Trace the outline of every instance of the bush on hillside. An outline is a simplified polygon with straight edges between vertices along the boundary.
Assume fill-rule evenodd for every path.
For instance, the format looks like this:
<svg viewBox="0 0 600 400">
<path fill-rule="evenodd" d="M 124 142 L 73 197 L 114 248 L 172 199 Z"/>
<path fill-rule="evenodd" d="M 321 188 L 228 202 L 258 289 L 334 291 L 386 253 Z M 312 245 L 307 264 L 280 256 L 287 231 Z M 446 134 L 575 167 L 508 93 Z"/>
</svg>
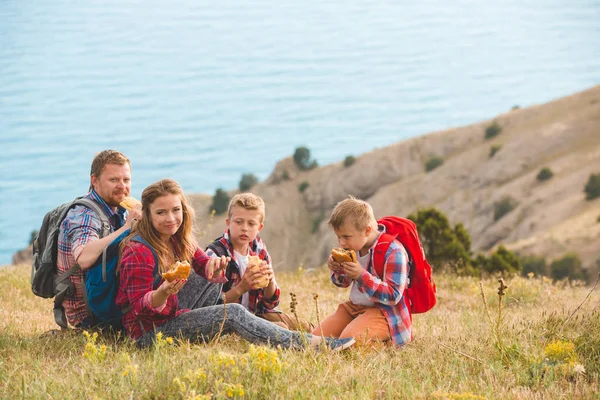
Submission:
<svg viewBox="0 0 600 400">
<path fill-rule="evenodd" d="M 489 158 L 492 158 L 502 147 L 502 145 L 493 145 L 490 147 Z"/>
<path fill-rule="evenodd" d="M 290 178 L 289 174 L 287 170 L 283 170 L 281 178 L 283 179 L 281 180 L 289 180 Z"/>
<path fill-rule="evenodd" d="M 296 148 L 293 157 L 294 161 L 298 167 L 302 170 L 309 170 L 315 168 L 317 164 L 316 160 L 311 160 L 310 150 L 306 147 L 303 146 Z"/>
<path fill-rule="evenodd" d="M 254 174 L 250 173 L 245 173 L 247 174 L 243 174 L 239 183 L 239 189 L 241 192 L 245 192 L 249 190 L 250 188 L 258 183 L 258 179 L 257 178 Z"/>
<path fill-rule="evenodd" d="M 411 214 L 407 217 L 416 224 L 424 250 L 427 259 L 435 270 L 449 269 L 457 273 L 465 273 L 469 266 L 470 260 L 470 251 L 471 241 L 469 233 L 462 224 L 457 224 L 453 229 L 450 225 L 448 218 L 441 212 L 434 208 L 420 210 L 415 214 Z"/>
<path fill-rule="evenodd" d="M 544 181 L 548 180 L 553 177 L 553 173 L 550 168 L 545 167 L 543 168 L 542 168 L 536 177 L 537 180 L 541 182 Z"/>
<path fill-rule="evenodd" d="M 226 191 L 220 188 L 218 188 L 215 193 L 211 206 L 211 210 L 214 210 L 215 214 L 218 215 L 222 214 L 227 211 L 230 199 Z"/>
<path fill-rule="evenodd" d="M 431 171 L 436 168 L 443 164 L 444 162 L 443 158 L 442 158 L 438 156 L 432 156 L 427 160 L 425 164 L 425 168 L 427 172 Z"/>
<path fill-rule="evenodd" d="M 516 200 L 509 196 L 506 196 L 494 203 L 494 221 L 498 220 L 513 210 L 519 204 Z"/>
<path fill-rule="evenodd" d="M 306 181 L 302 181 L 298 186 L 298 190 L 301 194 L 302 193 L 309 187 L 309 183 Z"/>
<path fill-rule="evenodd" d="M 582 267 L 582 262 L 576 254 L 572 253 L 569 253 L 561 258 L 553 261 L 550 266 L 550 272 L 552 279 L 556 281 L 566 279 L 570 281 L 577 280 L 586 280 L 586 274 Z"/>
<path fill-rule="evenodd" d="M 485 139 L 490 139 L 496 136 L 502 131 L 502 127 L 496 122 L 498 121 L 494 121 L 493 123 L 488 126 L 485 130 Z"/>
<path fill-rule="evenodd" d="M 521 273 L 522 276 L 528 276 L 529 273 L 532 273 L 536 276 L 549 276 L 549 268 L 544 257 L 531 255 L 529 256 L 520 257 L 519 260 L 522 266 Z"/>
<path fill-rule="evenodd" d="M 516 254 L 506 249 L 504 246 L 500 245 L 496 251 L 487 258 L 483 256 L 478 256 L 477 261 L 478 265 L 483 272 L 490 275 L 494 275 L 499 274 L 505 277 L 514 275 L 521 270 L 521 265 L 519 259 Z"/>
<path fill-rule="evenodd" d="M 592 200 L 600 196 L 600 173 L 596 174 L 591 174 L 588 181 L 585 186 L 584 191 L 586 194 L 586 200 Z"/>
<path fill-rule="evenodd" d="M 349 155 L 347 156 L 346 156 L 343 163 L 344 167 L 349 167 L 355 163 L 356 159 L 354 156 L 350 155 Z"/>
</svg>

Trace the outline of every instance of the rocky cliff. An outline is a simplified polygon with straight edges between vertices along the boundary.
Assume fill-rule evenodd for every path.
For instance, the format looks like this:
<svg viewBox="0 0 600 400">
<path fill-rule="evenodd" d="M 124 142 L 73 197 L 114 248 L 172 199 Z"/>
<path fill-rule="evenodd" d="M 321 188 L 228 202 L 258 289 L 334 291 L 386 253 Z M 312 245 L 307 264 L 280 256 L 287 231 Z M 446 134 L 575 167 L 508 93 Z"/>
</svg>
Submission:
<svg viewBox="0 0 600 400">
<path fill-rule="evenodd" d="M 327 225 L 327 219 L 334 205 L 351 194 L 371 202 L 377 217 L 391 214 L 404 216 L 423 207 L 436 207 L 446 214 L 453 224 L 462 222 L 471 234 L 474 251 L 487 251 L 501 243 L 524 254 L 533 254 L 546 257 L 548 261 L 571 251 L 578 253 L 586 266 L 593 266 L 600 258 L 600 199 L 585 201 L 584 187 L 591 173 L 600 173 L 600 85 L 587 90 L 546 104 L 510 111 L 491 120 L 421 136 L 356 156 L 356 162 L 349 167 L 337 163 L 306 171 L 298 171 L 291 158 L 281 160 L 267 180 L 253 187 L 252 191 L 263 197 L 267 206 L 265 226 L 261 234 L 273 258 L 276 268 L 293 269 L 300 265 L 314 267 L 324 263 L 331 247 L 336 244 L 336 238 Z M 202 244 L 206 244 L 223 231 L 225 216 L 209 217 L 210 195 L 192 195 L 192 200 L 197 210 Z M 494 219 L 494 203 L 508 196 L 518 205 L 498 221 Z M 428 173 L 423 166 L 433 156 L 444 158 L 444 164 Z M 485 129 L 495 120 L 503 129 L 492 139 L 485 139 Z M 554 176 L 542 183 L 535 178 L 543 167 L 551 168 Z M 308 182 L 306 190 L 300 194 L 298 184 Z M 500 149 L 490 158 L 491 146 L 496 146 Z M 365 141 L 377 139 L 365 137 Z"/>
<path fill-rule="evenodd" d="M 600 173 L 600 85 L 587 90 L 546 104 L 510 111 L 491 120 L 421 136 L 356 156 L 356 162 L 349 167 L 337 163 L 305 171 L 298 170 L 290 156 L 278 162 L 270 177 L 251 189 L 264 198 L 267 207 L 265 225 L 261 234 L 272 256 L 276 269 L 294 269 L 300 265 L 315 267 L 323 264 L 337 239 L 327 225 L 327 219 L 334 205 L 351 194 L 371 202 L 377 217 L 391 214 L 403 216 L 424 207 L 436 207 L 448 216 L 452 224 L 462 222 L 470 233 L 475 251 L 488 251 L 501 243 L 521 253 L 543 256 L 549 261 L 571 251 L 577 253 L 588 268 L 600 263 L 600 199 L 585 201 L 584 187 L 591 173 Z M 200 241 L 203 246 L 221 234 L 225 226 L 225 215 L 210 217 L 211 195 L 198 194 L 189 196 L 196 210 Z M 494 203 L 509 196 L 517 206 L 501 219 L 494 220 Z M 485 129 L 495 120 L 503 129 L 492 139 L 485 139 Z M 424 166 L 431 157 L 442 157 L 445 163 L 427 173 Z M 542 183 L 535 178 L 543 167 L 551 168 L 554 176 Z M 297 189 L 303 181 L 309 185 L 302 193 Z M 14 262 L 27 262 L 19 253 Z M 493 146 L 500 149 L 491 157 L 490 153 Z M 377 139 L 365 136 L 365 142 Z"/>
</svg>

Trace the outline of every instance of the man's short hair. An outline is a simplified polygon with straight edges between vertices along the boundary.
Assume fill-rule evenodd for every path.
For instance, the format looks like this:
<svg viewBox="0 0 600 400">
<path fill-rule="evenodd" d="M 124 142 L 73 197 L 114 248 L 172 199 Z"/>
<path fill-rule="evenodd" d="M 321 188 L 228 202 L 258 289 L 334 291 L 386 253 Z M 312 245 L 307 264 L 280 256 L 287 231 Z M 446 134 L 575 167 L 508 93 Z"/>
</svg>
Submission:
<svg viewBox="0 0 600 400">
<path fill-rule="evenodd" d="M 234 196 L 231 200 L 228 207 L 228 218 L 231 219 L 233 207 L 239 207 L 243 208 L 247 210 L 256 210 L 260 212 L 260 222 L 263 223 L 265 216 L 265 204 L 262 198 L 252 193 L 242 193 Z"/>
<path fill-rule="evenodd" d="M 104 168 L 107 164 L 111 164 L 122 165 L 128 164 L 131 170 L 130 161 L 125 155 L 118 151 L 112 150 L 105 150 L 96 154 L 92 162 L 90 175 L 98 177 L 100 176 Z"/>
<path fill-rule="evenodd" d="M 101 174 L 104 168 L 108 164 L 114 164 L 122 166 L 128 164 L 131 171 L 131 164 L 129 159 L 125 155 L 118 151 L 112 150 L 104 150 L 96 154 L 92 162 L 90 176 L 95 176 L 98 178 Z M 90 186 L 89 190 L 91 191 L 93 187 L 90 182 Z"/>
<path fill-rule="evenodd" d="M 367 226 L 377 226 L 377 224 L 372 207 L 366 201 L 360 200 L 352 196 L 348 196 L 350 197 L 336 204 L 329 219 L 328 224 L 335 230 L 340 229 L 346 221 L 353 222 L 356 229 L 361 230 L 366 229 Z"/>
</svg>

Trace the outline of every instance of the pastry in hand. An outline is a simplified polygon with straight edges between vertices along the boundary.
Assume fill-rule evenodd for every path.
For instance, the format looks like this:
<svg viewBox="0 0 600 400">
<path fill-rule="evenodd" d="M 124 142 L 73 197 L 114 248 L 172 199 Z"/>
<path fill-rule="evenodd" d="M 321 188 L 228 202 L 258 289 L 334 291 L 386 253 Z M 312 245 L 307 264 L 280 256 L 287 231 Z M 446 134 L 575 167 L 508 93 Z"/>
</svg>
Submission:
<svg viewBox="0 0 600 400">
<path fill-rule="evenodd" d="M 341 248 L 333 248 L 332 250 L 332 254 L 333 260 L 339 263 L 348 262 L 357 262 L 357 258 L 356 254 L 354 250 L 349 250 Z"/>
<path fill-rule="evenodd" d="M 162 274 L 162 276 L 166 281 L 171 282 L 175 280 L 180 280 L 185 279 L 189 276 L 191 269 L 191 265 L 186 261 L 181 262 L 177 261 L 171 268 L 170 270 Z"/>
<path fill-rule="evenodd" d="M 142 204 L 142 203 L 133 197 L 126 197 L 120 202 L 120 206 L 124 207 L 128 211 L 133 209 L 136 208 L 140 208 L 141 210 Z"/>
<path fill-rule="evenodd" d="M 249 270 L 260 269 L 260 264 L 262 260 L 257 256 L 249 256 L 248 261 L 247 269 Z M 269 283 L 270 280 L 269 280 L 267 276 L 263 275 L 257 284 L 255 284 L 255 288 L 258 289 L 266 287 Z"/>
</svg>

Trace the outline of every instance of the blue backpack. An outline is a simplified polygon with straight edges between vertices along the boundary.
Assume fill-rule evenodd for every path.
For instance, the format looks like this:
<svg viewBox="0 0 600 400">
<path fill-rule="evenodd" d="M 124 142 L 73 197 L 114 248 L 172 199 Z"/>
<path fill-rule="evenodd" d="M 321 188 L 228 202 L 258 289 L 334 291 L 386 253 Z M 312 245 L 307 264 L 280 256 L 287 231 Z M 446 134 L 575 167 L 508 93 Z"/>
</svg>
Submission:
<svg viewBox="0 0 600 400">
<path fill-rule="evenodd" d="M 112 241 L 103 253 L 98 258 L 92 267 L 87 270 L 85 275 L 86 299 L 85 299 L 88 310 L 88 316 L 92 322 L 92 326 L 104 328 L 111 328 L 119 331 L 122 327 L 121 318 L 128 311 L 129 307 L 123 310 L 118 307 L 115 302 L 119 285 L 119 277 L 117 272 L 117 268 L 119 260 L 119 247 L 123 239 L 127 237 L 130 232 L 129 228 Z M 161 281 L 162 277 L 158 272 L 158 259 L 155 252 L 141 236 L 137 235 L 131 239 L 144 244 L 152 251 L 155 263 L 153 288 L 157 288 Z"/>
</svg>

